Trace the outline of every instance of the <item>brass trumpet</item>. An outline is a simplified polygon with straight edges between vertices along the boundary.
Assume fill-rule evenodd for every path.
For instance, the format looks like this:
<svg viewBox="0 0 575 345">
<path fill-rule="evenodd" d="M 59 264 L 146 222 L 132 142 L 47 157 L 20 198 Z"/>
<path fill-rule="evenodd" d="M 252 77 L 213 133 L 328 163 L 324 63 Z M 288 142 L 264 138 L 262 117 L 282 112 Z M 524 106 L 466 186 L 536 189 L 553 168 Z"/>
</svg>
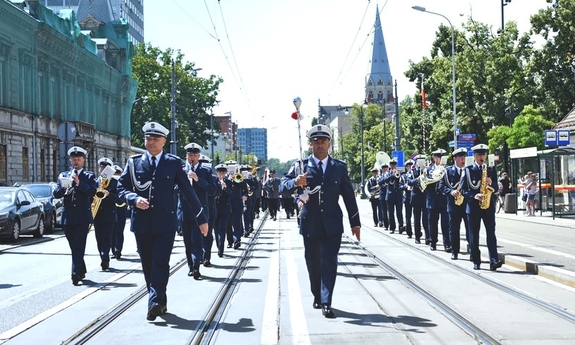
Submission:
<svg viewBox="0 0 575 345">
<path fill-rule="evenodd" d="M 241 172 L 237 172 L 239 173 L 234 174 L 232 180 L 236 183 L 240 183 L 244 181 L 244 177 L 242 173 Z"/>
</svg>

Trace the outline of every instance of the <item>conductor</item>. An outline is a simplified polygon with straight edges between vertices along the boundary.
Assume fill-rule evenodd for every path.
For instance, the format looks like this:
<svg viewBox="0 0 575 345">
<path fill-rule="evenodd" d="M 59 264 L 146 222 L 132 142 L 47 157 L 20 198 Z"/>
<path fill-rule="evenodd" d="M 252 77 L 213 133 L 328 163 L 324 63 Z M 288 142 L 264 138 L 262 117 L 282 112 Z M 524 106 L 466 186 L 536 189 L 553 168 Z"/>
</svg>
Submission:
<svg viewBox="0 0 575 345">
<path fill-rule="evenodd" d="M 167 298 L 166 291 L 169 274 L 169 262 L 177 227 L 176 206 L 174 194 L 174 186 L 179 187 L 197 220 L 201 233 L 205 236 L 208 231 L 207 217 L 181 165 L 180 157 L 163 152 L 163 148 L 167 139 L 168 129 L 156 122 L 148 122 L 143 127 L 146 152 L 130 157 L 126 167 L 119 179 L 118 189 L 120 196 L 125 198 L 127 204 L 132 207 L 131 230 L 135 235 L 136 241 L 149 294 L 147 320 L 152 321 L 167 311 Z"/>
</svg>

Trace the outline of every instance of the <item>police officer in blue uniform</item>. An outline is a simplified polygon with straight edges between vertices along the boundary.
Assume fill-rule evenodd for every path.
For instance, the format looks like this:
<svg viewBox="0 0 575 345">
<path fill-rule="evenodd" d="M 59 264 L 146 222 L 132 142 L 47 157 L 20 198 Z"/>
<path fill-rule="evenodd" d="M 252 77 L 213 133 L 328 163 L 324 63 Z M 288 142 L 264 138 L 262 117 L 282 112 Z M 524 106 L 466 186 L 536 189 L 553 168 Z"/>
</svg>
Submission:
<svg viewBox="0 0 575 345">
<path fill-rule="evenodd" d="M 182 167 L 180 157 L 163 152 L 169 131 L 163 126 L 155 122 L 147 122 L 144 127 L 146 153 L 130 156 L 126 167 L 119 180 L 118 190 L 120 194 L 132 208 L 131 223 L 131 229 L 134 233 L 149 294 L 147 320 L 152 321 L 167 311 L 167 298 L 166 291 L 169 275 L 169 262 L 177 227 L 177 221 L 174 186 L 178 186 L 186 201 L 190 206 L 203 235 L 208 233 L 208 218 L 192 187 L 188 178 Z"/>
<path fill-rule="evenodd" d="M 468 221 L 466 213 L 466 206 L 464 202 L 458 205 L 456 203 L 456 198 L 463 198 L 461 191 L 461 182 L 464 178 L 465 160 L 467 156 L 467 148 L 458 148 L 451 153 L 454 161 L 453 165 L 447 168 L 444 178 L 439 183 L 439 187 L 442 193 L 447 196 L 447 211 L 449 215 L 449 235 L 452 248 L 451 260 L 457 260 L 460 249 L 460 233 L 461 221 L 464 221 L 465 230 L 467 235 Z"/>
<path fill-rule="evenodd" d="M 303 237 L 306 263 L 310 280 L 311 290 L 314 297 L 313 307 L 322 310 L 322 314 L 327 318 L 335 318 L 335 313 L 331 306 L 337 271 L 338 254 L 344 229 L 342 220 L 343 214 L 338 202 L 341 195 L 348 213 L 353 235 L 360 241 L 360 219 L 354 191 L 348 174 L 347 165 L 343 162 L 329 156 L 330 142 L 333 133 L 327 126 L 319 124 L 312 127 L 307 133 L 310 144 L 312 155 L 303 161 L 296 161 L 288 173 L 282 180 L 281 186 L 282 192 L 288 190 L 294 192 L 298 189 L 300 195 L 306 195 L 303 190 L 309 191 L 307 201 L 303 204 L 300 214 L 300 233 Z"/>
<path fill-rule="evenodd" d="M 497 173 L 494 167 L 487 166 L 486 161 L 488 150 L 488 146 L 484 144 L 478 144 L 471 148 L 473 152 L 474 163 L 466 167 L 465 172 L 465 176 L 462 182 L 461 191 L 465 198 L 466 204 L 466 210 L 471 234 L 470 238 L 471 254 L 473 261 L 473 270 L 480 270 L 481 258 L 479 247 L 479 233 L 482 220 L 485 228 L 490 262 L 490 270 L 494 271 L 502 266 L 502 262 L 498 259 L 497 245 L 497 241 L 495 233 L 495 200 L 498 189 Z M 488 209 L 482 209 L 479 202 L 488 196 L 482 193 L 482 177 L 484 170 L 487 170 L 484 188 L 491 187 L 492 191 L 490 203 Z"/>
<path fill-rule="evenodd" d="M 253 226 L 254 216 L 255 198 L 256 200 L 254 191 L 257 189 L 256 182 L 253 176 L 250 172 L 250 166 L 247 165 L 243 165 L 240 170 L 240 171 L 244 177 L 244 181 L 246 184 L 248 190 L 247 194 L 247 198 L 245 202 L 245 211 L 243 212 L 244 230 L 243 236 L 248 237 L 250 233 L 254 230 Z"/>
<path fill-rule="evenodd" d="M 373 175 L 367 181 L 367 188 L 370 194 L 369 200 L 371 205 L 372 211 L 372 216 L 374 223 L 374 227 L 383 227 L 383 218 L 380 216 L 383 214 L 381 208 L 381 204 L 379 200 L 380 191 L 381 187 L 378 183 L 378 176 L 379 168 L 375 166 L 371 171 Z"/>
<path fill-rule="evenodd" d="M 447 211 L 447 197 L 440 192 L 439 185 L 439 181 L 427 185 L 426 190 L 426 206 L 428 213 L 428 225 L 431 238 L 426 239 L 430 242 L 430 249 L 435 252 L 438 239 L 438 226 L 439 218 L 441 218 L 441 225 L 444 248 L 446 252 L 451 252 L 451 244 L 449 240 L 449 217 Z M 446 152 L 444 149 L 439 149 L 432 152 L 434 164 L 428 167 L 426 171 L 428 179 L 432 180 L 435 169 L 444 169 L 444 167 L 440 166 L 441 158 Z"/>
<path fill-rule="evenodd" d="M 94 198 L 100 198 L 100 203 L 97 211 L 92 210 L 96 212 L 94 222 L 95 235 L 98 249 L 101 260 L 101 269 L 106 271 L 109 267 L 110 255 L 109 255 L 112 245 L 112 237 L 114 228 L 117 220 L 116 213 L 116 203 L 118 199 L 117 185 L 118 181 L 112 177 L 115 171 L 112 167 L 113 163 L 111 159 L 104 157 L 98 160 L 100 175 L 97 180 L 98 188 Z"/>
<path fill-rule="evenodd" d="M 121 198 L 118 194 L 118 199 L 115 204 L 116 208 L 116 224 L 115 222 L 112 238 L 112 252 L 113 256 L 116 260 L 120 260 L 122 253 L 124 241 L 124 230 L 126 222 L 127 217 L 129 213 L 129 209 L 126 203 L 124 198 Z M 115 172 L 114 179 L 118 180 L 124 170 L 119 165 L 114 165 Z"/>
<path fill-rule="evenodd" d="M 212 160 L 208 157 L 202 154 L 201 153 L 199 160 L 200 164 L 210 170 L 212 174 L 212 178 L 215 192 L 208 194 L 209 216 L 209 230 L 207 235 L 203 239 L 203 255 L 202 262 L 205 267 L 211 267 L 211 250 L 213 246 L 215 229 L 214 227 L 217 214 L 216 203 L 216 199 L 221 195 L 222 191 L 219 187 L 219 180 L 216 174 L 212 169 Z"/>
<path fill-rule="evenodd" d="M 420 185 L 420 176 L 425 173 L 425 155 L 418 155 L 414 157 L 417 167 L 413 169 L 411 173 L 408 177 L 407 183 L 411 188 L 411 194 L 410 199 L 413 213 L 414 223 L 413 221 L 415 236 L 415 243 L 420 245 L 421 241 L 422 232 L 421 230 L 423 226 L 427 246 L 429 243 L 426 238 L 430 238 L 428 224 L 428 215 L 426 205 L 426 196 Z"/>
<path fill-rule="evenodd" d="M 235 249 L 239 249 L 241 245 L 241 238 L 244 232 L 243 215 L 245 210 L 245 206 L 248 196 L 248 189 L 247 185 L 239 170 L 239 166 L 235 164 L 235 173 L 230 174 L 230 178 L 233 182 L 232 194 L 230 196 L 232 211 L 231 223 L 233 228 L 232 234 L 233 248 Z M 228 173 L 230 173 L 230 169 L 228 167 Z"/>
<path fill-rule="evenodd" d="M 408 185 L 408 180 L 412 178 L 413 174 L 413 170 L 412 168 L 414 164 L 413 160 L 410 159 L 405 162 L 405 172 L 401 174 L 400 179 L 400 189 L 403 195 L 403 203 L 405 210 L 405 226 L 399 229 L 400 235 L 405 229 L 408 239 L 411 239 L 413 235 L 412 225 L 411 221 L 413 208 L 411 204 L 411 192 L 412 186 Z"/>
<path fill-rule="evenodd" d="M 224 251 L 226 237 L 226 233 L 228 228 L 228 223 L 232 215 L 231 196 L 234 187 L 232 181 L 228 178 L 227 173 L 228 172 L 227 165 L 223 164 L 220 164 L 215 167 L 217 174 L 218 182 L 215 189 L 220 189 L 221 193 L 216 199 L 216 219 L 214 224 L 216 236 L 215 235 L 217 250 L 218 248 L 218 256 L 222 259 Z"/>
<path fill-rule="evenodd" d="M 72 166 L 71 170 L 61 173 L 58 178 L 57 186 L 53 193 L 55 198 L 63 198 L 63 206 L 61 223 L 72 254 L 72 264 L 71 275 L 72 283 L 76 285 L 85 278 L 86 268 L 84 257 L 88 232 L 93 219 L 91 209 L 91 203 L 97 188 L 95 176 L 93 172 L 87 171 L 83 168 L 87 154 L 86 150 L 78 146 L 74 146 L 67 151 Z"/>
<path fill-rule="evenodd" d="M 387 193 L 387 183 L 384 182 L 384 179 L 387 174 L 389 170 L 389 163 L 384 163 L 381 168 L 381 173 L 378 180 L 378 184 L 380 185 L 379 199 L 380 203 L 380 210 L 381 210 L 379 227 L 383 226 L 385 230 L 389 230 L 390 222 L 388 212 L 388 208 L 386 199 Z M 383 219 L 383 223 L 381 222 Z"/>
<path fill-rule="evenodd" d="M 404 230 L 403 211 L 403 192 L 400 187 L 400 180 L 401 174 L 397 169 L 397 161 L 393 158 L 389 163 L 389 170 L 383 178 L 383 182 L 387 185 L 386 199 L 388 216 L 389 216 L 390 231 L 391 235 L 395 232 L 396 224 L 395 216 L 397 216 L 397 221 L 399 228 L 401 234 Z"/>
<path fill-rule="evenodd" d="M 183 217 L 182 220 L 182 232 L 189 271 L 187 275 L 197 280 L 201 277 L 200 268 L 204 254 L 204 237 L 199 228 L 196 218 L 195 213 L 187 203 L 183 194 L 180 194 L 179 208 L 181 209 Z M 189 143 L 184 147 L 186 151 L 186 162 L 185 171 L 199 201 L 203 208 L 205 215 L 209 218 L 209 205 L 208 196 L 214 193 L 215 187 L 211 169 L 202 165 L 199 161 L 201 152 L 201 146 L 196 143 Z"/>
</svg>

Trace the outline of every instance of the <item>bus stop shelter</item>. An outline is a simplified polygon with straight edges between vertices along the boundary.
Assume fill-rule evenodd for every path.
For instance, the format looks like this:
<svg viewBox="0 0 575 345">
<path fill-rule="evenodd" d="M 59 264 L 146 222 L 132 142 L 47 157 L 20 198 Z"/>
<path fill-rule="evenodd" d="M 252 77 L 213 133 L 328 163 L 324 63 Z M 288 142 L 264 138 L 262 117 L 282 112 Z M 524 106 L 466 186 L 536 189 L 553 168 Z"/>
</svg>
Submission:
<svg viewBox="0 0 575 345">
<path fill-rule="evenodd" d="M 515 207 L 516 213 L 518 209 L 525 209 L 521 196 L 525 191 L 523 189 L 523 178 L 528 171 L 530 171 L 536 174 L 538 183 L 538 199 L 537 204 L 541 215 L 544 211 L 552 213 L 553 220 L 556 216 L 571 215 L 575 215 L 575 147 L 569 146 L 560 147 L 542 150 L 538 150 L 535 148 L 528 148 L 513 150 L 510 153 L 512 164 L 512 174 L 511 178 L 516 182 L 515 187 L 515 200 L 516 206 L 522 206 L 523 208 Z"/>
</svg>

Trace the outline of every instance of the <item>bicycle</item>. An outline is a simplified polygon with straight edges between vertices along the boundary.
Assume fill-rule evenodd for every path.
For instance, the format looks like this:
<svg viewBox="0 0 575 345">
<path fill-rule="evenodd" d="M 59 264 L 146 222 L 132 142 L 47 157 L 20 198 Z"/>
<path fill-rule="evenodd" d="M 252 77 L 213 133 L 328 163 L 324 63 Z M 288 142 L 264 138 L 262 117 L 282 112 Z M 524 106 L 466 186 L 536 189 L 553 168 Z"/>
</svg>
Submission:
<svg viewBox="0 0 575 345">
<path fill-rule="evenodd" d="M 496 213 L 498 213 L 502 210 L 500 209 L 504 209 L 505 203 L 505 196 L 500 194 L 500 191 L 494 194 L 496 194 L 496 206 L 495 204 L 496 209 Z"/>
</svg>

